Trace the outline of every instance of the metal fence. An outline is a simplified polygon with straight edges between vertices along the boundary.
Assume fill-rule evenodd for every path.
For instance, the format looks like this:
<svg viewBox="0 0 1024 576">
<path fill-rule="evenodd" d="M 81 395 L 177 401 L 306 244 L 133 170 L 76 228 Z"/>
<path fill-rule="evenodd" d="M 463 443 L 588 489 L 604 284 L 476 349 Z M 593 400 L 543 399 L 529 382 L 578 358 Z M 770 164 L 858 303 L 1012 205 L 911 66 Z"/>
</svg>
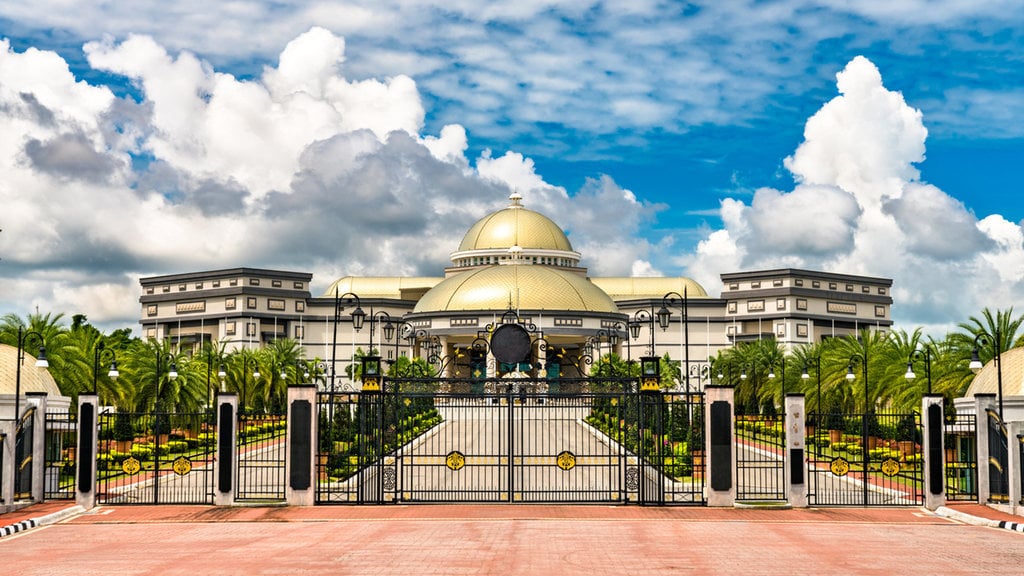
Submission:
<svg viewBox="0 0 1024 576">
<path fill-rule="evenodd" d="M 785 501 L 787 497 L 785 482 L 785 417 L 777 415 L 737 415 L 735 424 L 736 438 L 737 490 L 736 497 L 737 501 Z"/>
<path fill-rule="evenodd" d="M 993 502 L 1004 503 L 1009 501 L 1008 460 L 1008 436 L 1006 427 L 994 410 L 987 409 L 988 440 L 989 458 L 989 501 Z"/>
<path fill-rule="evenodd" d="M 921 450 L 922 431 L 919 414 L 869 414 L 811 414 L 815 432 L 808 440 L 808 503 L 813 506 L 923 505 L 923 460 Z"/>
<path fill-rule="evenodd" d="M 952 501 L 978 501 L 977 438 L 977 419 L 974 413 L 967 414 L 957 414 L 946 422 L 944 433 L 946 499 Z"/>
<path fill-rule="evenodd" d="M 74 477 L 76 466 L 77 440 L 77 433 L 75 417 L 70 411 L 60 412 L 47 411 L 45 419 L 45 471 L 44 498 L 48 500 L 63 500 L 75 498 L 75 488 Z"/>
<path fill-rule="evenodd" d="M 35 429 L 35 407 L 29 407 L 21 417 L 18 422 L 16 433 L 15 455 L 14 500 L 32 499 L 33 469 L 33 449 Z"/>
<path fill-rule="evenodd" d="M 98 419 L 100 441 L 97 456 L 97 504 L 213 504 L 214 438 L 211 413 L 102 413 Z"/>
<path fill-rule="evenodd" d="M 239 416 L 238 437 L 237 474 L 235 501 L 282 501 L 286 498 L 285 477 L 287 447 L 285 442 L 287 429 L 285 416 L 280 414 L 268 415 L 245 414 Z"/>
</svg>

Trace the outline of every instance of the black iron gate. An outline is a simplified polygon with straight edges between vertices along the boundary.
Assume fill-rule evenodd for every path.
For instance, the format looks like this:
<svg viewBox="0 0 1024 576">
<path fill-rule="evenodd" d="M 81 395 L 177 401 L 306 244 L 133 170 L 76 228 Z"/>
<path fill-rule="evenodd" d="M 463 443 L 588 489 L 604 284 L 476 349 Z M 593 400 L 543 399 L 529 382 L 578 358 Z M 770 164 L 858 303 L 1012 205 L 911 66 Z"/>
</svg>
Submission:
<svg viewBox="0 0 1024 576">
<path fill-rule="evenodd" d="M 35 430 L 34 426 L 36 407 L 29 407 L 18 421 L 15 442 L 15 462 L 14 495 L 15 500 L 32 498 L 33 470 L 33 447 Z"/>
<path fill-rule="evenodd" d="M 814 432 L 807 442 L 808 464 L 808 503 L 813 506 L 851 505 L 858 506 L 883 505 L 923 505 L 923 460 L 921 450 L 922 431 L 919 414 L 869 414 L 813 414 Z"/>
<path fill-rule="evenodd" d="M 703 503 L 703 462 L 696 462 L 689 447 L 703 444 L 702 418 L 692 418 L 704 409 L 699 395 L 638 394 L 635 379 L 561 380 L 555 394 L 548 380 L 485 380 L 393 379 L 386 382 L 384 392 L 324 394 L 320 396 L 320 429 L 317 500 L 323 502 L 512 502 Z M 700 434 L 693 433 L 694 423 L 700 426 Z"/>
<path fill-rule="evenodd" d="M 68 411 L 60 412 L 48 411 L 45 420 L 45 468 L 44 499 L 48 500 L 57 499 L 75 499 L 74 477 L 77 451 L 77 429 L 74 415 Z"/>
<path fill-rule="evenodd" d="M 785 417 L 778 415 L 736 415 L 736 441 L 737 487 L 736 500 L 741 501 L 785 501 L 787 497 L 785 482 Z"/>
<path fill-rule="evenodd" d="M 973 413 L 957 414 L 946 422 L 944 431 L 945 473 L 946 499 L 953 501 L 967 501 L 976 502 L 978 498 L 977 473 L 977 416 Z"/>
<path fill-rule="evenodd" d="M 215 433 L 211 413 L 138 413 L 108 412 L 99 415 L 99 446 L 97 454 L 97 504 L 213 504 Z"/>
<path fill-rule="evenodd" d="M 285 414 L 261 415 L 247 414 L 239 416 L 238 429 L 237 477 L 235 497 L 236 501 L 282 501 L 286 498 L 285 477 L 287 447 L 285 442 L 287 425 Z"/>
<path fill-rule="evenodd" d="M 1008 460 L 1008 436 L 1006 427 L 994 410 L 986 409 L 988 425 L 989 475 L 989 501 L 994 502 L 1005 503 L 1009 501 Z"/>
</svg>

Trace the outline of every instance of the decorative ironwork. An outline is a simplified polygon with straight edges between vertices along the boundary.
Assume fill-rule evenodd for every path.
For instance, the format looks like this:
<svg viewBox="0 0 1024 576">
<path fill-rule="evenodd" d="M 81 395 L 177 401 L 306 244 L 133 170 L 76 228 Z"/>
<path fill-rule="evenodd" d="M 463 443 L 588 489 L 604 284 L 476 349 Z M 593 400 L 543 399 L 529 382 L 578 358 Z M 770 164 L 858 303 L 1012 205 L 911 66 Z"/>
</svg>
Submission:
<svg viewBox="0 0 1024 576">
<path fill-rule="evenodd" d="M 576 457 L 571 451 L 563 451 L 556 456 L 556 463 L 559 468 L 565 471 L 568 471 L 572 469 L 576 466 Z"/>
<path fill-rule="evenodd" d="M 841 477 L 846 476 L 850 470 L 850 463 L 844 457 L 835 457 L 832 461 L 829 467 L 831 472 L 835 475 Z"/>
<path fill-rule="evenodd" d="M 893 458 L 890 457 L 883 461 L 880 468 L 883 474 L 889 477 L 894 476 L 899 473 L 901 467 L 899 462 Z"/>
<path fill-rule="evenodd" d="M 172 467 L 173 471 L 179 476 L 186 476 L 192 469 L 192 463 L 186 456 L 180 456 L 174 460 Z"/>
<path fill-rule="evenodd" d="M 397 483 L 397 474 L 395 466 L 386 466 L 383 471 L 383 488 L 386 490 L 391 491 L 395 490 Z"/>
<path fill-rule="evenodd" d="M 446 466 L 453 471 L 457 471 L 461 469 L 465 466 L 466 462 L 465 456 L 460 451 L 452 451 L 447 454 L 445 461 Z"/>
<path fill-rule="evenodd" d="M 130 475 L 134 475 L 138 473 L 141 469 L 141 464 L 139 460 L 133 456 L 128 456 L 122 463 L 121 467 L 124 473 Z"/>
<path fill-rule="evenodd" d="M 635 466 L 631 466 L 626 469 L 626 489 L 631 492 L 639 490 L 639 469 Z"/>
</svg>

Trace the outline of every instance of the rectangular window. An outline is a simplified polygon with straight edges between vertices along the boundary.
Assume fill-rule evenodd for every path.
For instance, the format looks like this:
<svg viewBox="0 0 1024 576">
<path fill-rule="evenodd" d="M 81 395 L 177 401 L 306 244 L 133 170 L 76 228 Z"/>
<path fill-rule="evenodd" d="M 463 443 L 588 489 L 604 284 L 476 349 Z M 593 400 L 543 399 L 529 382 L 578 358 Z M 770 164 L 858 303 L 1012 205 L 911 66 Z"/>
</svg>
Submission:
<svg viewBox="0 0 1024 576">
<path fill-rule="evenodd" d="M 829 290 L 837 290 L 837 283 L 833 282 L 830 282 L 829 285 Z"/>
<path fill-rule="evenodd" d="M 812 287 L 815 288 L 820 288 L 821 284 L 820 281 L 812 281 Z"/>
<path fill-rule="evenodd" d="M 213 281 L 212 283 L 212 287 L 215 288 L 219 288 L 220 286 L 220 281 Z"/>
<path fill-rule="evenodd" d="M 734 282 L 729 284 L 729 290 L 738 290 L 739 288 L 739 284 Z"/>
<path fill-rule="evenodd" d="M 773 280 L 773 287 L 779 287 L 783 286 L 783 281 L 780 279 L 776 279 L 778 280 Z"/>
<path fill-rule="evenodd" d="M 176 314 L 189 313 L 204 312 L 206 307 L 205 305 L 205 301 L 195 301 L 191 302 L 180 302 L 176 304 Z"/>
<path fill-rule="evenodd" d="M 726 333 L 731 336 L 736 334 L 736 326 L 730 325 L 731 326 L 727 326 L 727 330 Z"/>
<path fill-rule="evenodd" d="M 195 283 L 195 289 L 203 289 L 204 285 L 202 282 L 199 282 Z"/>
<path fill-rule="evenodd" d="M 252 322 L 246 322 L 246 336 L 251 337 L 256 336 L 256 332 L 257 328 L 256 323 Z"/>
<path fill-rule="evenodd" d="M 853 315 L 857 315 L 857 309 L 856 304 L 841 302 L 827 302 L 827 311 L 831 313 Z"/>
<path fill-rule="evenodd" d="M 846 284 L 845 289 L 846 287 L 846 291 L 850 292 L 854 291 L 854 285 L 852 284 Z"/>
<path fill-rule="evenodd" d="M 751 284 L 751 288 L 754 289 L 759 289 L 761 286 L 761 282 L 759 281 L 752 281 Z"/>
<path fill-rule="evenodd" d="M 155 339 L 156 335 L 156 329 L 154 328 L 147 328 L 146 332 L 147 336 L 147 338 L 151 339 Z"/>
<path fill-rule="evenodd" d="M 776 336 L 783 337 L 785 336 L 786 332 L 785 327 L 785 323 L 777 323 L 775 332 Z"/>
<path fill-rule="evenodd" d="M 282 286 L 282 282 L 279 280 L 272 280 L 272 287 L 279 288 Z"/>
<path fill-rule="evenodd" d="M 797 324 L 797 337 L 807 337 L 808 333 L 808 326 L 805 324 Z"/>
<path fill-rule="evenodd" d="M 786 308 L 786 299 L 784 298 L 777 298 L 777 310 L 785 310 Z"/>
<path fill-rule="evenodd" d="M 795 286 L 801 287 L 805 284 L 804 283 L 803 279 L 795 279 L 794 282 Z"/>
<path fill-rule="evenodd" d="M 295 301 L 295 311 L 298 312 L 304 312 L 305 310 L 305 302 L 303 301 Z"/>
<path fill-rule="evenodd" d="M 865 285 L 866 286 L 862 286 L 862 293 L 870 293 L 870 287 Z"/>
<path fill-rule="evenodd" d="M 178 291 L 186 291 L 187 289 L 187 284 L 180 284 L 178 289 L 180 290 Z"/>
<path fill-rule="evenodd" d="M 166 285 L 162 287 L 162 292 L 167 293 L 171 292 L 170 291 L 170 286 L 168 285 Z"/>
<path fill-rule="evenodd" d="M 225 323 L 225 335 L 236 335 L 236 324 L 233 320 Z"/>
<path fill-rule="evenodd" d="M 729 301 L 727 307 L 728 313 L 736 313 L 737 311 L 737 303 L 734 301 Z"/>
<path fill-rule="evenodd" d="M 225 299 L 225 309 L 228 310 L 234 310 L 236 307 L 236 299 L 233 297 L 229 297 Z"/>
<path fill-rule="evenodd" d="M 884 318 L 885 316 L 886 311 L 884 306 L 878 305 L 879 306 L 875 306 L 875 316 Z"/>
<path fill-rule="evenodd" d="M 150 294 L 150 295 L 154 293 L 154 288 L 152 287 L 147 287 L 146 292 L 146 294 Z"/>
<path fill-rule="evenodd" d="M 294 327 L 294 336 L 296 339 L 300 339 L 304 338 L 304 326 L 300 325 Z"/>
<path fill-rule="evenodd" d="M 158 313 L 158 306 L 156 305 L 148 305 L 147 308 L 147 315 L 150 316 L 156 316 Z"/>
<path fill-rule="evenodd" d="M 796 301 L 796 306 L 797 310 L 807 310 L 808 308 L 808 303 L 807 299 L 799 298 Z"/>
<path fill-rule="evenodd" d="M 753 300 L 747 302 L 747 312 L 760 312 L 765 310 L 765 304 L 764 300 Z"/>
<path fill-rule="evenodd" d="M 249 285 L 252 286 L 259 286 L 260 284 L 260 279 L 256 278 L 250 278 L 249 281 Z"/>
<path fill-rule="evenodd" d="M 886 295 L 886 288 L 882 287 L 881 286 L 878 290 L 879 295 Z"/>
<path fill-rule="evenodd" d="M 229 281 L 229 286 L 237 286 L 238 284 L 238 280 L 236 279 L 232 279 L 230 280 Z"/>
<path fill-rule="evenodd" d="M 293 284 L 293 288 L 297 290 L 301 290 L 305 287 L 303 282 L 294 282 Z"/>
<path fill-rule="evenodd" d="M 257 307 L 257 298 L 255 297 L 247 297 L 246 302 L 247 309 L 256 309 Z"/>
<path fill-rule="evenodd" d="M 286 305 L 285 300 L 281 299 L 269 299 L 267 304 L 269 310 L 278 311 L 283 311 L 286 309 Z"/>
</svg>

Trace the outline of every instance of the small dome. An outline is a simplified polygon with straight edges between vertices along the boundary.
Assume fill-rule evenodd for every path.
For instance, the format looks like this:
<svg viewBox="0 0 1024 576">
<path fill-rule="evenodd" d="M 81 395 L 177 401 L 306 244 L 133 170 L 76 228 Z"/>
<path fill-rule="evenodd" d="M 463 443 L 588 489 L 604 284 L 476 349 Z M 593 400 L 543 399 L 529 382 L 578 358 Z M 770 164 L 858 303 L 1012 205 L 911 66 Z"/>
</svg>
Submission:
<svg viewBox="0 0 1024 576">
<path fill-rule="evenodd" d="M 470 270 L 447 278 L 425 294 L 415 307 L 413 313 L 473 310 L 506 310 L 510 308 L 529 310 L 582 311 L 608 313 L 617 313 L 618 309 L 613 300 L 599 288 L 587 279 L 579 275 L 548 267 L 525 265 L 500 265 Z"/>
<path fill-rule="evenodd" d="M 1024 396 L 1024 347 L 1019 347 L 1001 352 L 1003 391 L 1004 396 Z M 965 396 L 970 397 L 980 393 L 998 394 L 998 368 L 994 360 L 990 360 L 977 374 L 972 381 Z"/>
<path fill-rule="evenodd" d="M 465 235 L 457 251 L 461 252 L 474 250 L 507 249 L 516 246 L 526 250 L 537 249 L 567 251 L 573 250 L 570 242 L 562 229 L 549 218 L 537 212 L 524 208 L 518 195 L 514 194 L 510 197 L 512 201 L 510 206 L 486 216 L 474 224 Z"/>
<path fill-rule="evenodd" d="M 44 392 L 50 397 L 58 397 L 62 395 L 54 379 L 47 369 L 35 366 L 37 359 L 26 353 L 22 364 L 20 386 L 19 393 L 23 396 L 29 392 Z M 17 386 L 16 377 L 17 357 L 18 349 L 10 345 L 0 344 L 0 394 L 8 395 L 14 395 Z"/>
</svg>

